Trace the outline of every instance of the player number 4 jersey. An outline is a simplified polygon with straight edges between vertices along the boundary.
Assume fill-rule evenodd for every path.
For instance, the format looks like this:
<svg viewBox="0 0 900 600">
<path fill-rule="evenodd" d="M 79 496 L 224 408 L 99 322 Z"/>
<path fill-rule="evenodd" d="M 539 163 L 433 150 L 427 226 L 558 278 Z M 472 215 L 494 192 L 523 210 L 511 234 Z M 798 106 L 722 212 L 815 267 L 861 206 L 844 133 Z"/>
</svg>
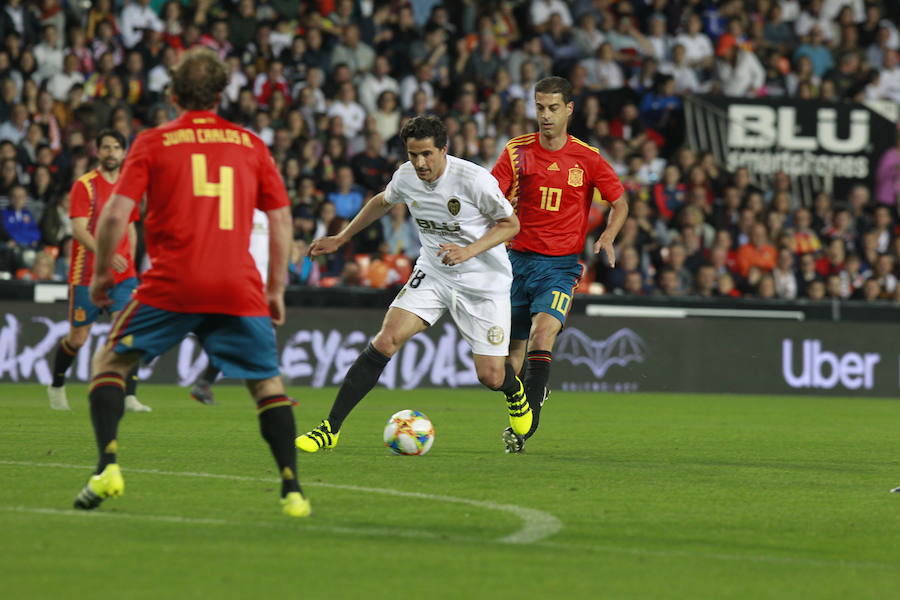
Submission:
<svg viewBox="0 0 900 600">
<path fill-rule="evenodd" d="M 541 144 L 538 133 L 530 133 L 510 140 L 491 171 L 504 194 L 515 205 L 521 228 L 519 233 L 511 242 L 510 249 L 553 256 L 577 254 L 583 250 L 587 230 L 589 213 L 595 189 L 599 191 L 601 199 L 611 203 L 617 202 L 624 190 L 614 171 L 600 155 L 598 150 L 570 135 L 566 144 L 557 151 L 546 150 Z"/>
<path fill-rule="evenodd" d="M 441 244 L 449 243 L 465 246 L 482 237 L 498 220 L 513 215 L 513 208 L 498 187 L 496 181 L 489 172 L 473 163 L 448 155 L 445 171 L 435 182 L 430 183 L 420 180 L 411 163 L 407 162 L 399 167 L 385 191 L 385 200 L 392 204 L 403 202 L 407 204 L 421 241 L 422 250 L 415 266 L 428 274 L 436 275 L 462 290 L 480 293 L 508 293 L 512 278 L 511 266 L 504 246 L 500 244 L 460 264 L 451 266 L 443 264 L 438 254 Z"/>
</svg>

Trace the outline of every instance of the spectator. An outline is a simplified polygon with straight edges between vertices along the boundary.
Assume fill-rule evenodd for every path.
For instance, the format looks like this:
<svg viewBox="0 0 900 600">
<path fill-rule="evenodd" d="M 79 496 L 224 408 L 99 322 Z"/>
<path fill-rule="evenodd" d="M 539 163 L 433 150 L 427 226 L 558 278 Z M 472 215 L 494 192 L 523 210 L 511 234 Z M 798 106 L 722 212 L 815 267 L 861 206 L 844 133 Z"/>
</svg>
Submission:
<svg viewBox="0 0 900 600">
<path fill-rule="evenodd" d="M 330 61 L 332 65 L 347 64 L 355 76 L 361 76 L 371 70 L 375 60 L 375 53 L 371 46 L 360 40 L 360 33 L 358 25 L 350 23 L 343 26 L 341 40 L 332 49 Z"/>
<path fill-rule="evenodd" d="M 822 249 L 821 242 L 817 234 L 812 228 L 812 216 L 809 210 L 805 208 L 801 208 L 794 212 L 793 220 L 794 236 L 794 251 L 796 254 L 817 253 Z"/>
<path fill-rule="evenodd" d="M 873 302 L 882 299 L 883 290 L 877 278 L 871 277 L 865 281 L 859 297 L 867 302 Z"/>
<path fill-rule="evenodd" d="M 362 206 L 364 198 L 364 194 L 362 188 L 355 183 L 352 168 L 348 165 L 341 165 L 337 170 L 334 190 L 326 195 L 326 199 L 333 204 L 336 216 L 342 219 L 348 220 L 353 218 L 359 211 Z"/>
<path fill-rule="evenodd" d="M 369 114 L 376 113 L 380 98 L 384 92 L 391 92 L 396 96 L 399 92 L 399 84 L 390 74 L 390 63 L 387 57 L 383 56 L 375 57 L 372 73 L 366 73 L 362 78 L 359 87 L 359 102 Z"/>
<path fill-rule="evenodd" d="M 673 219 L 676 214 L 685 205 L 686 199 L 685 185 L 680 182 L 681 176 L 680 172 L 677 166 L 670 164 L 665 168 L 662 181 L 653 185 L 653 197 L 657 210 L 661 216 L 667 220 Z"/>
<path fill-rule="evenodd" d="M 720 59 L 717 63 L 717 77 L 721 85 L 722 93 L 728 96 L 734 96 L 747 97 L 759 94 L 765 83 L 766 72 L 759 60 L 754 53 L 735 45 L 729 48 L 722 54 Z"/>
<path fill-rule="evenodd" d="M 361 105 L 356 102 L 356 93 L 355 86 L 350 82 L 346 82 L 341 85 L 338 98 L 331 106 L 326 114 L 330 117 L 340 117 L 344 127 L 344 135 L 348 138 L 355 138 L 361 131 L 363 127 L 366 115 L 365 111 Z"/>
<path fill-rule="evenodd" d="M 890 254 L 885 253 L 879 255 L 876 262 L 873 275 L 878 281 L 881 287 L 882 293 L 886 296 L 892 297 L 897 284 L 897 279 L 894 274 L 895 262 L 894 256 Z"/>
<path fill-rule="evenodd" d="M 42 41 L 34 47 L 34 53 L 38 66 L 36 74 L 41 81 L 48 79 L 54 74 L 62 71 L 64 55 L 63 48 L 59 38 L 59 31 L 55 25 L 49 24 L 43 27 Z"/>
<path fill-rule="evenodd" d="M 353 157 L 350 162 L 356 180 L 372 194 L 382 191 L 390 179 L 394 166 L 384 157 L 383 148 L 383 139 L 377 131 L 372 131 L 366 135 L 366 145 L 364 150 Z"/>
<path fill-rule="evenodd" d="M 530 16 L 531 24 L 534 30 L 540 33 L 549 28 L 551 19 L 554 15 L 558 15 L 561 24 L 565 27 L 571 27 L 573 23 L 572 15 L 567 4 L 560 0 L 531 0 L 529 12 Z"/>
<path fill-rule="evenodd" d="M 12 109 L 10 119 L 0 124 L 0 141 L 8 140 L 17 145 L 24 139 L 30 122 L 28 118 L 28 110 L 24 104 L 15 104 Z"/>
<path fill-rule="evenodd" d="M 289 280 L 291 284 L 314 287 L 318 285 L 320 277 L 319 267 L 318 263 L 311 259 L 308 253 L 308 244 L 303 240 L 294 240 L 292 248 L 291 260 L 289 266 Z"/>
<path fill-rule="evenodd" d="M 708 70 L 712 68 L 714 63 L 714 52 L 712 44 L 708 36 L 702 30 L 702 19 L 697 13 L 692 13 L 688 16 L 686 30 L 675 37 L 675 43 L 684 47 L 687 64 L 692 68 Z"/>
<path fill-rule="evenodd" d="M 43 212 L 40 222 L 41 239 L 43 244 L 58 247 L 62 245 L 63 241 L 73 235 L 71 221 L 69 217 L 69 199 L 68 194 L 62 194 L 49 204 Z"/>
<path fill-rule="evenodd" d="M 151 0 L 131 0 L 122 11 L 121 25 L 122 29 L 121 33 L 123 42 L 126 48 L 132 49 L 143 40 L 145 32 L 149 30 L 160 32 L 164 30 L 162 21 L 150 5 Z"/>
<path fill-rule="evenodd" d="M 613 47 L 608 42 L 604 42 L 597 48 L 595 57 L 583 59 L 580 63 L 586 70 L 587 74 L 586 85 L 592 91 L 621 88 L 625 85 L 624 72 L 615 59 Z"/>
<path fill-rule="evenodd" d="M 395 204 L 388 213 L 380 220 L 386 251 L 390 254 L 402 254 L 412 260 L 418 258 L 421 247 L 417 230 L 408 217 L 408 211 L 405 204 Z"/>
<path fill-rule="evenodd" d="M 704 264 L 699 267 L 694 283 L 693 294 L 702 297 L 710 298 L 716 295 L 717 273 L 715 267 L 710 264 Z"/>
<path fill-rule="evenodd" d="M 754 223 L 751 230 L 750 241 L 739 248 L 737 252 L 737 263 L 738 273 L 743 277 L 747 276 L 751 267 L 755 266 L 764 272 L 770 272 L 776 265 L 776 251 L 769 241 L 766 226 L 761 223 Z"/>
<path fill-rule="evenodd" d="M 9 206 L 2 211 L 3 227 L 11 240 L 19 250 L 36 248 L 40 241 L 41 235 L 37 221 L 30 210 L 25 206 L 28 200 L 26 188 L 21 185 L 14 185 L 10 192 Z"/>
<path fill-rule="evenodd" d="M 674 297 L 682 296 L 686 293 L 681 285 L 679 277 L 676 271 L 671 266 L 665 266 L 658 271 L 658 287 L 656 293 L 663 296 Z"/>
</svg>

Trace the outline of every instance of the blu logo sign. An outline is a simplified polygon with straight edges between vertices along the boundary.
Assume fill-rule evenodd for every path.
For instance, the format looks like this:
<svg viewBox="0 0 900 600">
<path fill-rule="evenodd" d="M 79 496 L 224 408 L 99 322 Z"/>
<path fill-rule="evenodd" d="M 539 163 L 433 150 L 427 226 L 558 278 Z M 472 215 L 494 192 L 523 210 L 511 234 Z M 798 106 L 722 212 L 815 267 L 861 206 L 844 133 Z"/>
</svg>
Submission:
<svg viewBox="0 0 900 600">
<path fill-rule="evenodd" d="M 785 382 L 792 388 L 808 388 L 833 389 L 839 384 L 847 389 L 854 390 L 862 388 L 872 390 L 874 383 L 874 368 L 881 358 L 879 353 L 866 353 L 848 352 L 840 356 L 831 351 L 823 350 L 821 340 L 803 340 L 799 374 L 795 371 L 794 342 L 785 338 L 782 343 L 782 369 Z"/>
</svg>

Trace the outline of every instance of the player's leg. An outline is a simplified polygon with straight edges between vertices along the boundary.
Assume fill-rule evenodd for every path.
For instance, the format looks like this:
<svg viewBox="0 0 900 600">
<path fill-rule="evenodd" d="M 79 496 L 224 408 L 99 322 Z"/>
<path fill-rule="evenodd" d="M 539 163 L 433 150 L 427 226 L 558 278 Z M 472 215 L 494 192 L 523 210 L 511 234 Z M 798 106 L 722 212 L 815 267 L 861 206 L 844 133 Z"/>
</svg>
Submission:
<svg viewBox="0 0 900 600">
<path fill-rule="evenodd" d="M 510 428 L 518 435 L 523 435 L 531 429 L 532 415 L 525 393 L 524 386 L 511 365 L 504 356 L 489 356 L 478 354 L 473 354 L 477 376 L 480 382 L 487 387 L 493 390 L 502 392 L 505 397 Z"/>
<path fill-rule="evenodd" d="M 92 362 L 92 378 L 89 394 L 91 417 L 100 456 L 96 472 L 75 499 L 75 508 L 94 509 L 106 498 L 120 496 L 124 491 L 124 484 L 117 460 L 118 427 L 125 410 L 125 378 L 140 360 L 148 361 L 170 349 L 197 325 L 198 315 L 179 315 L 144 305 L 132 300 L 121 312 L 112 324 L 107 343 L 97 351 Z"/>
<path fill-rule="evenodd" d="M 90 387 L 89 396 L 92 423 L 99 455 L 98 464 L 94 474 L 76 497 L 74 507 L 82 509 L 94 509 L 105 499 L 119 497 L 124 493 L 124 481 L 117 461 L 118 439 L 118 427 L 125 410 L 125 377 L 140 358 L 137 353 L 116 354 L 107 346 L 103 346 L 97 353 L 92 362 L 92 371 L 93 375 Z"/>
<path fill-rule="evenodd" d="M 119 314 L 129 303 L 137 286 L 137 278 L 128 278 L 116 284 L 112 289 L 110 293 L 112 304 L 110 308 L 111 312 L 112 320 L 115 321 Z M 138 381 L 138 366 L 136 363 L 125 379 L 126 384 L 125 409 L 129 412 L 151 412 L 152 408 L 141 403 L 137 398 L 136 393 Z"/>
<path fill-rule="evenodd" d="M 418 271 L 415 275 L 398 293 L 387 312 L 379 332 L 350 368 L 332 406 L 329 415 L 320 425 L 297 438 L 297 447 L 307 452 L 315 452 L 322 448 L 332 448 L 336 445 L 343 422 L 352 410 L 375 385 L 391 357 L 414 335 L 424 330 L 439 319 L 445 310 L 446 302 L 442 295 L 443 287 L 438 279 Z"/>
<path fill-rule="evenodd" d="M 291 401 L 286 395 L 281 378 L 277 376 L 261 380 L 247 380 L 246 384 L 256 404 L 261 434 L 268 445 L 277 465 L 282 482 L 280 495 L 283 512 L 290 516 L 301 517 L 308 516 L 311 511 L 310 503 L 304 496 L 299 482 L 297 470 L 297 451 L 295 446 L 296 428 Z"/>
<path fill-rule="evenodd" d="M 212 390 L 212 386 L 222 371 L 210 361 L 208 365 L 191 386 L 190 394 L 193 399 L 203 404 L 211 405 L 215 405 L 214 394 Z"/>
<path fill-rule="evenodd" d="M 333 403 L 328 416 L 320 425 L 297 438 L 296 443 L 298 448 L 307 452 L 315 452 L 322 448 L 329 449 L 336 446 L 344 420 L 369 391 L 374 387 L 392 356 L 414 335 L 426 329 L 430 325 L 423 318 L 405 309 L 393 306 L 388 311 L 379 332 L 357 358 L 349 369 Z"/>
<path fill-rule="evenodd" d="M 525 437 L 527 439 L 533 436 L 539 425 L 542 407 L 550 392 L 548 386 L 552 361 L 552 350 L 557 336 L 564 325 L 571 306 L 573 291 L 581 277 L 583 269 L 575 257 L 559 257 L 561 258 L 541 262 L 539 268 L 544 272 L 541 281 L 541 291 L 535 294 L 531 306 L 532 320 L 527 347 L 524 384 L 534 415 L 532 427 Z"/>
<path fill-rule="evenodd" d="M 70 410 L 65 389 L 66 373 L 89 336 L 91 324 L 79 326 L 70 325 L 70 329 L 66 336 L 61 340 L 56 350 L 53 361 L 53 370 L 52 381 L 47 390 L 51 408 L 55 410 Z"/>
<path fill-rule="evenodd" d="M 66 373 L 73 362 L 79 350 L 87 341 L 92 325 L 97 319 L 100 313 L 99 309 L 90 300 L 87 286 L 69 286 L 69 295 L 68 320 L 70 325 L 70 329 L 66 336 L 61 340 L 55 352 L 53 364 L 53 379 L 47 390 L 51 408 L 57 410 L 70 410 L 65 389 L 65 381 Z"/>
<path fill-rule="evenodd" d="M 481 383 L 491 389 L 503 392 L 506 401 L 507 413 L 511 428 L 520 434 L 527 432 L 531 425 L 531 412 L 525 394 L 525 390 L 513 367 L 507 360 L 511 320 L 510 305 L 507 295 L 478 295 L 470 293 L 453 292 L 449 306 L 450 313 L 462 336 L 472 348 L 477 376 Z"/>
<path fill-rule="evenodd" d="M 310 511 L 309 504 L 302 495 L 297 477 L 295 439 L 296 428 L 290 399 L 286 396 L 279 372 L 276 337 L 271 318 L 221 315 L 201 315 L 202 322 L 194 331 L 210 361 L 219 367 L 225 376 L 237 379 L 244 379 L 257 407 L 261 433 L 268 445 L 278 467 L 282 480 L 281 501 L 283 512 L 291 516 L 307 516 Z"/>
</svg>

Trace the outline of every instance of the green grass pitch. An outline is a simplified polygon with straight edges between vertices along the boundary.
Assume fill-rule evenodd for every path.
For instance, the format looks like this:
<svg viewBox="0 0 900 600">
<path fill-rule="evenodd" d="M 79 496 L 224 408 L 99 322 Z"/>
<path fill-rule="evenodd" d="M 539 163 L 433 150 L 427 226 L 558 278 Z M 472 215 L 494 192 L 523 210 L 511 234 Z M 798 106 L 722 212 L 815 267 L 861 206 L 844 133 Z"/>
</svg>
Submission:
<svg viewBox="0 0 900 600">
<path fill-rule="evenodd" d="M 505 407 L 498 395 L 482 390 L 373 391 L 346 423 L 337 450 L 299 457 L 300 476 L 313 505 L 313 517 L 295 521 L 279 514 L 275 468 L 259 435 L 254 410 L 242 386 L 217 386 L 218 407 L 199 406 L 176 386 L 142 386 L 138 398 L 155 408 L 152 414 L 127 414 L 120 429 L 120 461 L 126 481 L 126 495 L 88 514 L 71 510 L 71 501 L 88 476 L 96 455 L 83 386 L 68 386 L 72 413 L 50 411 L 42 386 L 5 383 L 0 389 L 0 554 L 0 598 L 328 598 L 863 598 L 894 597 L 900 583 L 900 494 L 887 493 L 900 484 L 900 409 L 892 400 L 643 394 L 617 395 L 555 392 L 547 405 L 541 431 L 522 455 L 504 455 L 499 435 L 505 424 Z M 392 457 L 380 441 L 386 417 L 403 408 L 421 409 L 433 420 L 437 433 L 434 448 L 424 457 Z M 302 403 L 295 411 L 301 432 L 314 425 L 326 414 L 335 390 L 293 389 L 289 392 Z"/>
</svg>

